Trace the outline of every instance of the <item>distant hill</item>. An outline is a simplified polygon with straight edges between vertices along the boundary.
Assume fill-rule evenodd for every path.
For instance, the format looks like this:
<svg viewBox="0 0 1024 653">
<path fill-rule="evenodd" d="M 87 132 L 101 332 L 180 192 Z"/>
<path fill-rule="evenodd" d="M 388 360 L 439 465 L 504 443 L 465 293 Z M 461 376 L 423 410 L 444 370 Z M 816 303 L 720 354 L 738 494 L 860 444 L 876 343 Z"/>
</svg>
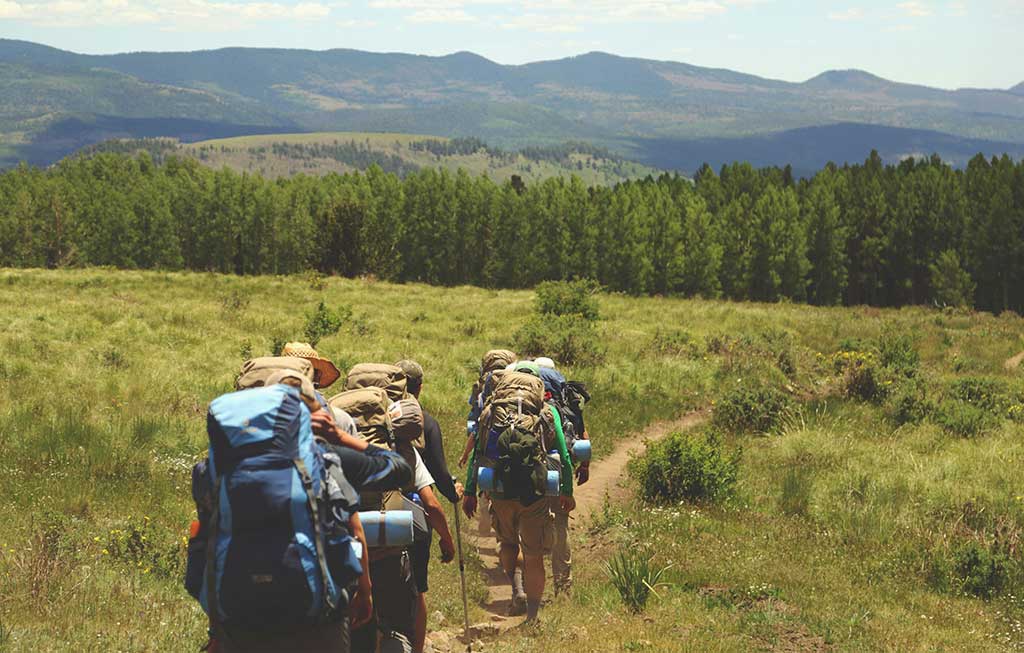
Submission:
<svg viewBox="0 0 1024 653">
<path fill-rule="evenodd" d="M 1019 95 L 1024 95 L 1024 81 L 1009 90 L 1009 92 Z"/>
<path fill-rule="evenodd" d="M 299 134 L 270 134 L 228 138 L 191 143 L 183 143 L 170 139 L 123 139 L 106 141 L 81 151 L 83 155 L 106 151 L 129 153 L 145 151 L 158 162 L 172 156 L 193 158 L 213 168 L 227 167 L 272 178 L 300 174 L 317 175 L 365 170 L 373 164 L 401 176 L 425 168 L 443 168 L 453 172 L 462 169 L 474 175 L 484 174 L 497 181 L 505 181 L 516 175 L 528 183 L 556 176 L 576 175 L 589 185 L 613 185 L 618 182 L 659 174 L 658 170 L 625 159 L 608 151 L 579 143 L 527 148 L 520 151 L 502 150 L 473 138 L 450 139 L 403 134 L 336 132 Z"/>
<path fill-rule="evenodd" d="M 201 52 L 81 55 L 22 41 L 0 40 L 0 158 L 0 164 L 22 158 L 45 164 L 83 144 L 113 137 L 165 136 L 189 140 L 258 133 L 345 131 L 414 133 L 448 137 L 478 137 L 503 148 L 559 144 L 569 140 L 591 142 L 644 162 L 661 160 L 662 142 L 761 137 L 812 127 L 856 123 L 922 131 L 996 143 L 1024 143 L 1024 94 L 1002 90 L 943 90 L 889 81 L 862 71 L 828 71 L 802 83 L 791 83 L 720 69 L 594 53 L 518 66 L 503 66 L 467 51 L 439 57 L 338 50 L 323 51 L 231 48 Z M 872 147 L 892 151 L 889 142 L 865 142 L 856 159 L 862 159 Z M 925 152 L 938 150 L 945 141 L 928 137 L 920 144 Z M 814 157 L 830 148 L 809 142 Z M 895 130 L 871 133 L 894 136 Z"/>
</svg>

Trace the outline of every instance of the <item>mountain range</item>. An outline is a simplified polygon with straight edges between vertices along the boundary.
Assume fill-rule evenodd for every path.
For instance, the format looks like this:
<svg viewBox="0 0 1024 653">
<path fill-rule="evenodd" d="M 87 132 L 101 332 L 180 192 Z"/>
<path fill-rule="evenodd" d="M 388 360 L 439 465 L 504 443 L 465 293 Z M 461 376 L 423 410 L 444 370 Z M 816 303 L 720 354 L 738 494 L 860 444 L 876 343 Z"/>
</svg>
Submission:
<svg viewBox="0 0 1024 653">
<path fill-rule="evenodd" d="M 187 141 L 238 135 L 314 131 L 400 132 L 446 136 L 474 136 L 507 148 L 585 140 L 661 168 L 691 171 L 705 161 L 715 164 L 739 159 L 811 170 L 830 160 L 840 162 L 863 159 L 873 147 L 888 159 L 937 153 L 958 166 L 978 152 L 1024 156 L 1024 83 L 1007 90 L 960 89 L 946 90 L 889 81 L 859 70 L 828 71 L 802 83 L 783 82 L 727 70 L 596 53 L 517 66 L 501 65 L 469 52 L 436 57 L 339 49 L 324 51 L 238 48 L 191 52 L 82 55 L 28 42 L 0 39 L 0 164 L 22 160 L 45 165 L 82 146 L 113 137 L 169 136 Z"/>
</svg>

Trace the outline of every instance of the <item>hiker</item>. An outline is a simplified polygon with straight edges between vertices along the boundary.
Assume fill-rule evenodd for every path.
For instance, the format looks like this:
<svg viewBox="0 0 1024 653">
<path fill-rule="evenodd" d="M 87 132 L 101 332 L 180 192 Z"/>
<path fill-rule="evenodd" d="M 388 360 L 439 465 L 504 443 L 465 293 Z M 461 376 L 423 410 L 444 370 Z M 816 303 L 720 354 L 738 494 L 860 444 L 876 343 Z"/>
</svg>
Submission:
<svg viewBox="0 0 1024 653">
<path fill-rule="evenodd" d="M 509 365 L 515 363 L 518 357 L 513 351 L 501 349 L 495 349 L 485 353 L 479 366 L 478 378 L 471 391 L 468 403 L 470 408 L 467 418 L 467 441 L 459 461 L 459 467 L 465 467 L 476 444 L 479 417 L 483 408 L 486 386 L 494 372 L 504 369 Z M 478 524 L 478 534 L 482 537 L 490 534 L 489 503 L 489 496 L 483 492 L 481 496 L 484 509 L 481 509 Z"/>
<path fill-rule="evenodd" d="M 316 390 L 324 389 L 332 385 L 341 375 L 340 371 L 331 360 L 321 357 L 318 353 L 309 343 L 295 342 L 289 342 L 284 345 L 280 354 L 284 357 L 298 357 L 309 361 L 313 368 L 313 383 Z"/>
<path fill-rule="evenodd" d="M 573 468 L 560 426 L 556 425 L 551 408 L 544 401 L 544 391 L 537 366 L 532 363 L 518 363 L 510 370 L 493 374 L 493 390 L 480 415 L 479 428 L 467 476 L 464 511 L 471 519 L 477 511 L 477 492 L 480 480 L 488 480 L 490 486 L 492 526 L 497 534 L 501 564 L 512 585 L 513 610 L 517 611 L 525 599 L 527 622 L 537 621 L 545 583 L 544 555 L 550 550 L 554 539 L 553 520 L 547 496 L 557 493 L 561 509 L 570 513 L 575 507 L 572 478 Z M 546 443 L 554 442 L 561 462 L 561 469 L 553 489 L 547 467 Z M 516 575 L 519 554 L 522 553 L 522 588 L 518 585 Z"/>
<path fill-rule="evenodd" d="M 575 440 L 590 440 L 583 420 L 582 407 L 585 402 L 581 394 L 586 392 L 585 387 L 576 382 L 567 382 L 562 374 L 558 372 L 552 359 L 540 356 L 534 360 L 538 367 L 541 378 L 544 384 L 546 401 L 554 405 L 560 416 L 567 449 L 572 453 Z M 554 541 L 551 554 L 552 577 L 556 596 L 570 591 L 572 583 L 572 569 L 571 546 L 569 540 L 569 513 L 563 510 L 558 499 L 552 496 L 550 502 L 554 520 Z M 589 459 L 584 461 L 574 461 L 576 483 L 583 486 L 589 479 Z M 557 469 L 560 462 L 557 455 L 549 451 L 549 468 Z"/>
<path fill-rule="evenodd" d="M 374 653 L 380 645 L 381 653 L 411 653 L 420 605 L 411 554 L 412 544 L 423 541 L 431 529 L 438 531 L 442 562 L 447 563 L 454 559 L 455 547 L 444 513 L 432 489 L 435 484 L 415 445 L 423 441 L 423 413 L 417 400 L 408 393 L 408 379 L 401 367 L 376 364 L 360 364 L 350 370 L 346 382 L 347 390 L 329 400 L 331 407 L 346 410 L 355 419 L 360 439 L 386 444 L 412 463 L 414 481 L 399 492 L 383 493 L 363 493 L 360 498 L 362 510 L 379 511 L 380 516 L 396 509 L 422 515 L 422 523 L 414 517 L 416 538 L 413 543 L 390 544 L 382 541 L 370 548 L 370 570 L 374 608 L 373 620 L 352 633 L 352 651 Z M 382 526 L 381 537 L 387 532 Z"/>
<path fill-rule="evenodd" d="M 462 484 L 454 481 L 452 476 L 448 470 L 439 423 L 424 408 L 423 413 L 423 446 L 418 448 L 422 460 L 435 481 L 437 490 L 455 506 L 461 500 L 463 488 Z M 411 555 L 418 592 L 418 607 L 413 648 L 413 653 L 421 653 L 425 645 L 427 622 L 427 611 L 425 595 L 428 590 L 428 571 L 432 538 L 432 530 L 425 540 L 415 543 Z M 424 376 L 423 368 L 414 360 L 402 360 L 395 364 L 405 372 L 407 379 L 407 392 L 418 400 L 421 394 Z"/>
<path fill-rule="evenodd" d="M 346 653 L 350 650 L 350 625 L 359 626 L 372 614 L 372 593 L 365 535 L 357 512 L 358 488 L 392 489 L 410 481 L 413 471 L 399 455 L 366 444 L 338 430 L 330 413 L 322 408 L 313 384 L 314 374 L 311 361 L 292 357 L 270 357 L 247 361 L 235 385 L 240 391 L 221 396 L 211 404 L 208 420 L 211 456 L 193 469 L 192 490 L 198 513 L 188 544 L 186 587 L 210 614 L 210 651 L 326 651 Z M 305 500 L 298 502 L 293 492 L 294 487 L 306 488 Z M 301 568 L 291 562 L 297 553 L 304 558 Z"/>
</svg>

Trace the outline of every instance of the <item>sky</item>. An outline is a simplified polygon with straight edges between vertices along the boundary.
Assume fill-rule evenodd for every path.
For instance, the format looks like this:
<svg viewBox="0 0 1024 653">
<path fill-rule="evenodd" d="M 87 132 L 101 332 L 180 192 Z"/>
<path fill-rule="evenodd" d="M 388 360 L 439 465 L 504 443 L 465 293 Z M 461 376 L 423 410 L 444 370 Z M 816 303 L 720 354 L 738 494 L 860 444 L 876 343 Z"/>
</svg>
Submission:
<svg viewBox="0 0 1024 653">
<path fill-rule="evenodd" d="M 100 54 L 130 51 L 179 51 L 235 46 L 323 49 L 340 48 L 435 55 L 470 50 L 502 64 L 518 64 L 597 51 L 735 70 L 787 81 L 803 81 L 825 70 L 859 68 L 892 80 L 942 87 L 1008 88 L 1024 81 L 1024 0 L 853 0 L 845 1 L 747 0 L 0 0 L 0 37 L 28 40 L 78 52 Z"/>
</svg>

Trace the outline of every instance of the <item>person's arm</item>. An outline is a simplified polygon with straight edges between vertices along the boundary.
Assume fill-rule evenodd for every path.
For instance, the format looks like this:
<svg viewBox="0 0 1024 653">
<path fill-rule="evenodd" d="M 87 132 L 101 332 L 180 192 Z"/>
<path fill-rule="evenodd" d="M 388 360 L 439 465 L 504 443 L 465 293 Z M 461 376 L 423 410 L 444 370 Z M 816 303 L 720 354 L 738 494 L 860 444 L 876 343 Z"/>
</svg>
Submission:
<svg viewBox="0 0 1024 653">
<path fill-rule="evenodd" d="M 362 574 L 359 579 L 357 591 L 350 604 L 349 613 L 350 627 L 354 630 L 369 622 L 373 616 L 372 586 L 370 577 L 369 550 L 362 525 L 358 513 L 352 513 L 350 519 L 350 530 L 354 538 L 359 541 L 362 547 L 361 558 Z"/>
<path fill-rule="evenodd" d="M 408 485 L 413 479 L 413 470 L 402 456 L 392 451 L 371 445 L 361 452 L 339 445 L 331 445 L 331 451 L 339 456 L 345 476 L 357 491 L 369 490 L 374 491 L 394 490 Z"/>
<path fill-rule="evenodd" d="M 421 453 L 423 460 L 435 482 L 435 486 L 440 493 L 453 504 L 458 503 L 460 497 L 447 466 L 442 436 L 438 422 L 431 416 L 425 414 L 425 421 L 424 436 L 425 446 Z"/>
<path fill-rule="evenodd" d="M 428 523 L 438 533 L 443 563 L 451 562 L 455 554 L 455 547 L 445 514 L 431 487 L 427 486 L 418 490 L 421 501 L 425 510 Z"/>
<path fill-rule="evenodd" d="M 461 466 L 465 466 L 474 450 L 476 442 L 476 433 L 474 432 L 468 435 L 464 450 L 458 464 Z"/>
</svg>

